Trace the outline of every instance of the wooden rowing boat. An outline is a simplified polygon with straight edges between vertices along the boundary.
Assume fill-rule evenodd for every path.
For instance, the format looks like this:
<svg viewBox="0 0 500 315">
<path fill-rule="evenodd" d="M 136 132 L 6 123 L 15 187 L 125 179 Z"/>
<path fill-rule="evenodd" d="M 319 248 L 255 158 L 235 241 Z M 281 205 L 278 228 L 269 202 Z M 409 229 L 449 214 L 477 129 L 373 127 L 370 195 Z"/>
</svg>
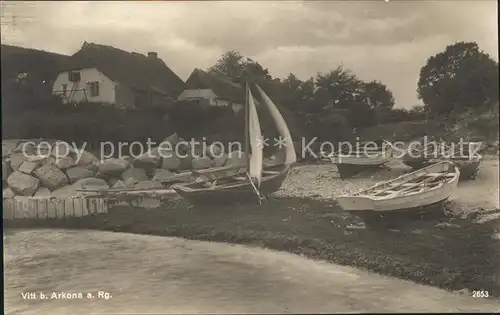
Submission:
<svg viewBox="0 0 500 315">
<path fill-rule="evenodd" d="M 284 141 L 284 149 L 285 155 L 283 165 L 277 165 L 270 168 L 263 169 L 263 155 L 262 134 L 253 96 L 248 81 L 246 85 L 245 124 L 245 142 L 246 152 L 250 152 L 246 166 L 246 170 L 236 175 L 217 179 L 211 182 L 176 184 L 171 187 L 180 195 L 194 205 L 200 205 L 204 206 L 253 202 L 257 201 L 260 203 L 280 188 L 291 167 L 296 161 L 296 153 L 290 132 L 282 116 L 276 106 L 261 88 L 256 83 L 255 86 L 265 106 L 269 111 L 277 128 L 279 135 Z"/>
<path fill-rule="evenodd" d="M 355 194 L 337 197 L 338 204 L 345 210 L 364 219 L 368 224 L 378 218 L 382 218 L 388 214 L 392 214 L 404 212 L 414 213 L 428 210 L 428 207 L 441 204 L 450 197 L 456 188 L 460 174 L 458 167 L 452 162 L 448 161 L 442 161 L 437 163 L 373 186 L 367 189 L 362 190 Z"/>
<path fill-rule="evenodd" d="M 392 147 L 390 143 L 385 141 L 374 141 L 372 142 L 364 142 L 350 149 L 345 149 L 338 153 L 322 154 L 322 157 L 329 160 L 336 165 L 339 175 L 341 179 L 349 178 L 366 170 L 377 169 L 387 164 L 392 156 Z"/>
<path fill-rule="evenodd" d="M 401 158 L 404 164 L 415 169 L 419 169 L 433 164 L 440 161 L 447 160 L 451 161 L 456 164 L 460 171 L 460 180 L 474 179 L 479 169 L 479 167 L 483 159 L 482 153 L 483 153 L 481 142 L 465 142 L 456 148 L 450 146 L 443 142 L 431 142 L 422 149 L 411 149 Z"/>
</svg>

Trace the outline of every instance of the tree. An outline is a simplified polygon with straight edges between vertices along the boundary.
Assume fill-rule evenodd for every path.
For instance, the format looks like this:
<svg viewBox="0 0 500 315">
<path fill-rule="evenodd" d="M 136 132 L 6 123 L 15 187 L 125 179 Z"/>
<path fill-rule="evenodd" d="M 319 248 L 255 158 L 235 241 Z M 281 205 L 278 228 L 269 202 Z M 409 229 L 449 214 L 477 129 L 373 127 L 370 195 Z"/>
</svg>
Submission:
<svg viewBox="0 0 500 315">
<path fill-rule="evenodd" d="M 314 82 L 314 78 L 311 78 L 305 81 L 302 81 L 296 77 L 292 72 L 287 77 L 282 80 L 281 83 L 286 90 L 291 96 L 291 100 L 289 106 L 291 108 L 295 111 L 299 113 L 304 113 L 306 114 L 316 111 L 314 103 L 315 99 L 314 95 L 315 87 Z"/>
<path fill-rule="evenodd" d="M 255 77 L 264 79 L 268 80 L 272 80 L 273 79 L 269 72 L 267 68 L 263 68 L 258 62 L 256 62 L 249 58 L 247 58 L 245 62 L 243 64 L 245 70 L 253 76 Z"/>
<path fill-rule="evenodd" d="M 366 102 L 369 107 L 373 109 L 392 109 L 395 104 L 395 100 L 393 94 L 387 87 L 387 86 L 378 81 L 371 81 L 367 83 L 362 83 L 361 87 L 362 91 L 362 95 L 364 102 Z"/>
<path fill-rule="evenodd" d="M 208 69 L 209 72 L 216 72 L 227 76 L 234 79 L 239 77 L 243 72 L 244 68 L 245 70 L 244 58 L 239 52 L 232 50 L 234 51 L 229 51 L 225 53 L 217 60 L 216 64 Z"/>
<path fill-rule="evenodd" d="M 292 91 L 298 91 L 302 83 L 302 81 L 296 77 L 293 73 L 290 73 L 287 77 L 282 80 L 283 85 Z"/>
<path fill-rule="evenodd" d="M 325 74 L 317 74 L 315 81 L 315 99 L 320 105 L 324 109 L 328 108 L 347 109 L 354 103 L 361 101 L 361 95 L 360 82 L 352 71 L 345 69 L 341 66 Z"/>
<path fill-rule="evenodd" d="M 263 67 L 262 65 L 252 59 L 243 57 L 239 52 L 233 50 L 225 53 L 217 60 L 216 64 L 208 69 L 209 72 L 216 72 L 227 76 L 233 79 L 237 79 L 244 74 L 245 71 L 255 77 L 268 80 L 272 80 L 272 77 L 269 73 L 268 69 Z"/>
<path fill-rule="evenodd" d="M 421 68 L 417 91 L 419 99 L 423 101 L 433 115 L 448 114 L 453 111 L 462 112 L 468 109 L 480 109 L 497 102 L 498 98 L 498 63 L 481 51 L 475 42 L 458 42 L 446 47 L 445 51 L 429 58 L 426 64 Z"/>
</svg>

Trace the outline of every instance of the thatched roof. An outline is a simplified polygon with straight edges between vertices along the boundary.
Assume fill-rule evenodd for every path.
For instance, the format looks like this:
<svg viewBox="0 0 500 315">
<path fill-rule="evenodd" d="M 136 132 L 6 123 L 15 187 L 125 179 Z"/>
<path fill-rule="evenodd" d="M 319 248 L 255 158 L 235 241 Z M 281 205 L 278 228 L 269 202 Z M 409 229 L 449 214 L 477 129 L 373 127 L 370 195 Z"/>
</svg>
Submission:
<svg viewBox="0 0 500 315">
<path fill-rule="evenodd" d="M 55 80 L 60 69 L 66 67 L 69 61 L 70 56 L 53 53 L 41 50 L 32 49 L 9 45 L 1 44 L 1 61 L 2 77 L 3 79 L 16 78 L 19 73 L 26 73 L 33 74 L 41 80 L 44 80 L 50 82 Z"/>
<path fill-rule="evenodd" d="M 236 103 L 243 104 L 245 103 L 245 91 L 242 85 L 231 80 L 232 79 L 221 74 L 211 72 L 209 73 L 197 68 L 193 70 L 186 82 L 186 89 L 211 89 L 219 98 L 231 101 Z"/>
<path fill-rule="evenodd" d="M 135 89 L 144 90 L 151 90 L 173 97 L 175 100 L 185 88 L 185 84 L 182 79 L 178 76 L 159 58 L 146 56 L 142 54 L 128 52 L 109 46 L 85 42 L 80 50 L 72 56 L 70 66 L 66 70 L 73 70 L 94 67 L 106 75 L 112 80 L 120 83 Z"/>
</svg>

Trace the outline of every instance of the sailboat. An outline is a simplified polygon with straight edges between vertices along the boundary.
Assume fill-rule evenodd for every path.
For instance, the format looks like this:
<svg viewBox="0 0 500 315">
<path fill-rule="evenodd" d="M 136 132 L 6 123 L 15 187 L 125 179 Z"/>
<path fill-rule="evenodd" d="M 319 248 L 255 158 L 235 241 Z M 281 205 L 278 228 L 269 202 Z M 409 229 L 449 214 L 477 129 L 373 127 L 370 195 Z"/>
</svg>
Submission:
<svg viewBox="0 0 500 315">
<path fill-rule="evenodd" d="M 194 205 L 204 205 L 223 204 L 246 203 L 267 201 L 267 197 L 279 189 L 289 172 L 291 167 L 296 161 L 296 153 L 290 132 L 284 119 L 276 106 L 260 86 L 254 83 L 264 105 L 270 113 L 273 121 L 284 144 L 284 150 L 285 154 L 284 163 L 267 169 L 263 169 L 263 148 L 262 133 L 254 99 L 249 83 L 246 81 L 245 88 L 246 92 L 245 113 L 245 144 L 247 160 L 246 169 L 242 172 L 233 176 L 217 179 L 208 185 L 205 181 L 185 184 L 175 184 L 171 187 L 179 195 Z"/>
</svg>

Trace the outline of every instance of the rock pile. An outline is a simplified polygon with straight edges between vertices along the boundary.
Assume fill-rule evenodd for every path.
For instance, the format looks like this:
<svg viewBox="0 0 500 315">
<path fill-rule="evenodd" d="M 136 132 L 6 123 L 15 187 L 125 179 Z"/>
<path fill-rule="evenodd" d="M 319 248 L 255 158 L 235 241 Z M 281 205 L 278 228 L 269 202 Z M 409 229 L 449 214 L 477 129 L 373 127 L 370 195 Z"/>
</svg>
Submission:
<svg viewBox="0 0 500 315">
<path fill-rule="evenodd" d="M 2 164 L 3 198 L 13 198 L 17 196 L 48 196 L 63 197 L 79 195 L 78 189 L 92 189 L 125 188 L 146 189 L 165 188 L 176 182 L 193 182 L 199 180 L 203 170 L 215 167 L 230 166 L 243 166 L 246 160 L 243 152 L 235 151 L 226 154 L 211 146 L 203 153 L 203 147 L 178 146 L 181 153 L 160 151 L 156 148 L 136 158 L 126 156 L 119 158 L 112 158 L 101 161 L 90 152 L 77 150 L 67 145 L 61 145 L 61 141 L 50 141 L 50 146 L 44 147 L 40 144 L 42 140 L 29 140 L 36 144 L 27 145 L 25 140 L 2 140 Z M 163 141 L 170 143 L 173 148 L 183 140 L 174 133 Z M 237 169 L 225 171 L 236 173 Z"/>
</svg>

